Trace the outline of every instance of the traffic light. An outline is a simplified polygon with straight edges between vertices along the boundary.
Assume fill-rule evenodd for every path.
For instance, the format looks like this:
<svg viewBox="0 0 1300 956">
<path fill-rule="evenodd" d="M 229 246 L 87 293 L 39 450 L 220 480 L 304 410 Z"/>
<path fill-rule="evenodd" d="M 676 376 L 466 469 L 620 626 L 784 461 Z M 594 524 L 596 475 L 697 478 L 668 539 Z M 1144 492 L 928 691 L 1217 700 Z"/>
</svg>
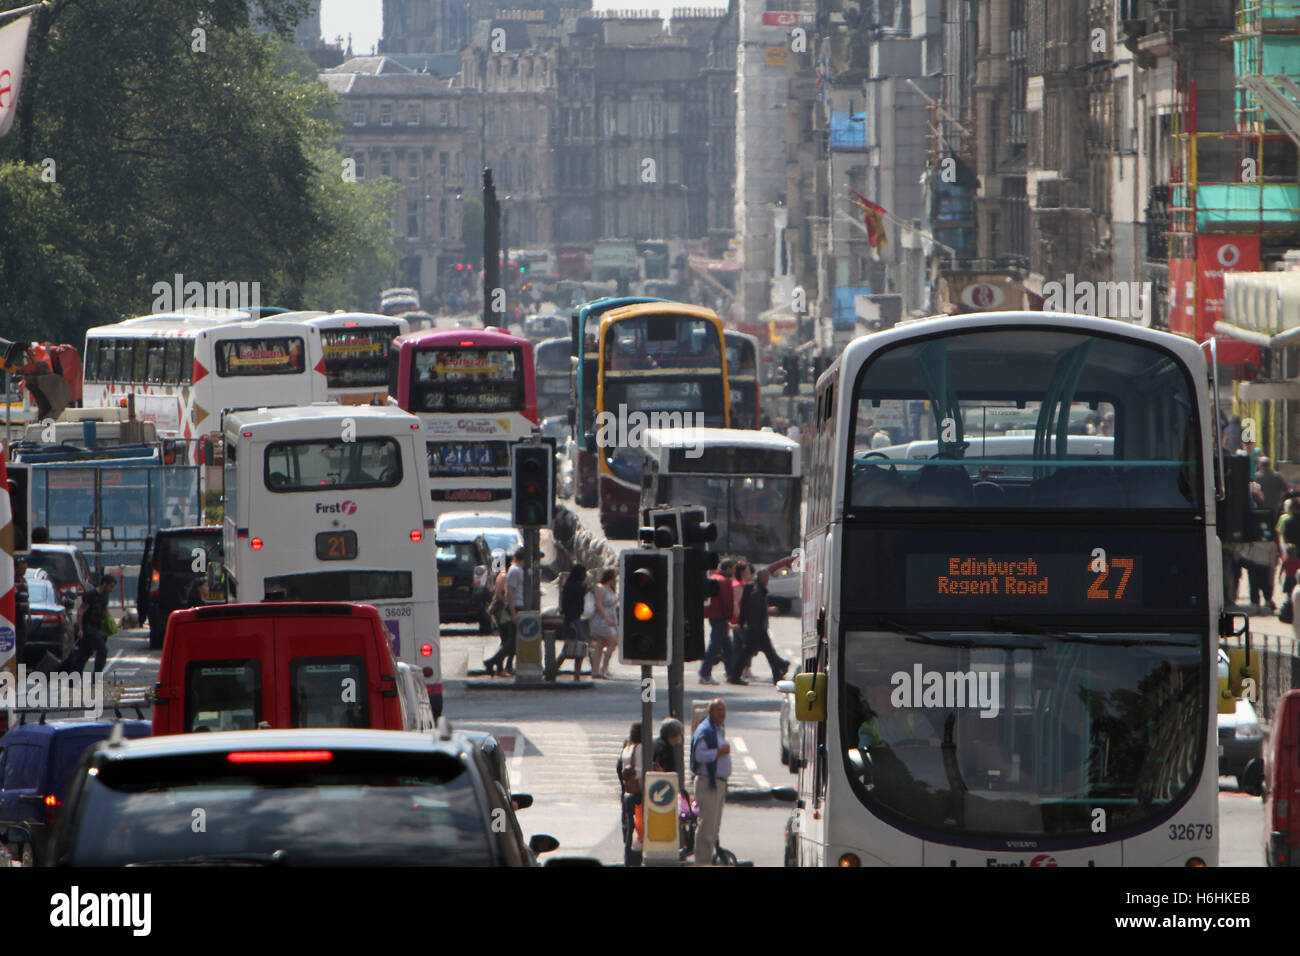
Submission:
<svg viewBox="0 0 1300 956">
<path fill-rule="evenodd" d="M 518 443 L 511 446 L 512 489 L 512 520 L 517 527 L 548 527 L 553 519 L 554 497 L 553 476 L 554 454 L 552 445 L 548 443 L 528 444 Z"/>
<path fill-rule="evenodd" d="M 706 520 L 705 508 L 681 508 L 679 518 L 682 542 L 686 547 L 684 558 L 682 596 L 684 603 L 684 661 L 703 660 L 707 644 L 706 621 L 704 614 L 704 605 L 718 594 L 719 584 L 708 576 L 719 565 L 719 554 L 707 549 L 707 545 L 717 540 L 717 526 Z"/>
<path fill-rule="evenodd" d="M 668 551 L 646 550 L 628 550 L 620 554 L 620 617 L 621 623 L 620 662 L 647 665 L 668 663 L 673 614 L 672 556 Z"/>
<path fill-rule="evenodd" d="M 798 355 L 792 352 L 786 355 L 783 361 L 783 365 L 785 373 L 784 395 L 798 395 L 800 382 L 800 363 Z"/>
</svg>

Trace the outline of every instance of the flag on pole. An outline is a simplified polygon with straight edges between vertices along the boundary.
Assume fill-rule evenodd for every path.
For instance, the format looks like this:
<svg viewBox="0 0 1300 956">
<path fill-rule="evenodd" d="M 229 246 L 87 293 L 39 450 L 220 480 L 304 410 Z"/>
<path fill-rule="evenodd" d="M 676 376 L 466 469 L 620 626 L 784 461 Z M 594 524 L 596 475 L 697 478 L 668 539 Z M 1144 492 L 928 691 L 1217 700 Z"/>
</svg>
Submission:
<svg viewBox="0 0 1300 956">
<path fill-rule="evenodd" d="M 883 218 L 887 211 L 882 207 L 863 196 L 855 190 L 849 190 L 857 198 L 852 202 L 863 214 L 863 218 L 867 231 L 869 244 L 878 252 L 887 242 L 883 229 Z"/>
<path fill-rule="evenodd" d="M 6 136 L 12 126 L 16 112 L 32 16 L 28 15 L 0 29 L 0 137 Z"/>
</svg>

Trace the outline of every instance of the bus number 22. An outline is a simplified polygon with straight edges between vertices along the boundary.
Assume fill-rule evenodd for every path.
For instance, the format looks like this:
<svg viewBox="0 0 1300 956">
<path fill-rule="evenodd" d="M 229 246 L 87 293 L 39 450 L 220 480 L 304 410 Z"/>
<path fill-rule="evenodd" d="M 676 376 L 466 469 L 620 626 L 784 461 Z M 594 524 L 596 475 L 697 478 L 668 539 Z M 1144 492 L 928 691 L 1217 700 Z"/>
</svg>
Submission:
<svg viewBox="0 0 1300 956">
<path fill-rule="evenodd" d="M 1088 589 L 1087 598 L 1104 600 L 1113 598 L 1109 590 L 1102 587 L 1113 569 L 1117 569 L 1122 572 L 1120 579 L 1115 588 L 1113 599 L 1117 600 L 1122 599 L 1133 571 L 1134 559 L 1130 558 L 1111 558 L 1105 571 L 1097 572 L 1098 576 Z"/>
</svg>

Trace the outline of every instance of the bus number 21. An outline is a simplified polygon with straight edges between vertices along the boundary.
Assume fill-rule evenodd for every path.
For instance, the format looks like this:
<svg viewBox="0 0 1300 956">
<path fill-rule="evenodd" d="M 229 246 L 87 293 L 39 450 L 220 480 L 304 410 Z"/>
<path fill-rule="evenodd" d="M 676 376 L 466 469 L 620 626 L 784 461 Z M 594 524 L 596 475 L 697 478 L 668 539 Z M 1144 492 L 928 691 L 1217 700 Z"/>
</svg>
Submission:
<svg viewBox="0 0 1300 956">
<path fill-rule="evenodd" d="M 1107 581 L 1112 570 L 1118 570 L 1122 572 L 1119 580 L 1115 587 L 1113 599 L 1117 600 L 1122 599 L 1133 571 L 1134 559 L 1130 558 L 1111 558 L 1106 569 L 1096 573 L 1097 577 L 1088 589 L 1087 598 L 1092 599 L 1107 600 L 1112 598 L 1110 590 L 1101 586 Z"/>
</svg>

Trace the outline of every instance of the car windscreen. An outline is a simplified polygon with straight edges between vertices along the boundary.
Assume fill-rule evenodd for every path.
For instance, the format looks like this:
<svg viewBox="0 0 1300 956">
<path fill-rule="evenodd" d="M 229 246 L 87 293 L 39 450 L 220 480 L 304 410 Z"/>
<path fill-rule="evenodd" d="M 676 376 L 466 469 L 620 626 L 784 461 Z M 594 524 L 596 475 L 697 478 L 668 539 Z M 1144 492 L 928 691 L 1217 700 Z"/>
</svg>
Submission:
<svg viewBox="0 0 1300 956">
<path fill-rule="evenodd" d="M 479 563 L 477 550 L 473 542 L 437 542 L 436 557 L 440 570 L 472 572 L 473 568 Z"/>
<path fill-rule="evenodd" d="M 76 566 L 74 560 L 70 554 L 65 552 L 33 550 L 27 556 L 27 565 L 29 569 L 39 568 L 45 571 L 59 589 L 79 582 Z"/>
<path fill-rule="evenodd" d="M 312 749 L 294 759 L 271 762 L 220 752 L 112 761 L 87 780 L 67 835 L 68 862 L 75 866 L 113 866 L 144 863 L 184 865 L 266 863 L 275 852 L 283 850 L 282 863 L 291 866 L 373 866 L 490 865 L 493 861 L 484 817 L 468 766 L 452 754 Z M 194 808 L 202 808 L 206 826 L 194 828 Z"/>
</svg>

